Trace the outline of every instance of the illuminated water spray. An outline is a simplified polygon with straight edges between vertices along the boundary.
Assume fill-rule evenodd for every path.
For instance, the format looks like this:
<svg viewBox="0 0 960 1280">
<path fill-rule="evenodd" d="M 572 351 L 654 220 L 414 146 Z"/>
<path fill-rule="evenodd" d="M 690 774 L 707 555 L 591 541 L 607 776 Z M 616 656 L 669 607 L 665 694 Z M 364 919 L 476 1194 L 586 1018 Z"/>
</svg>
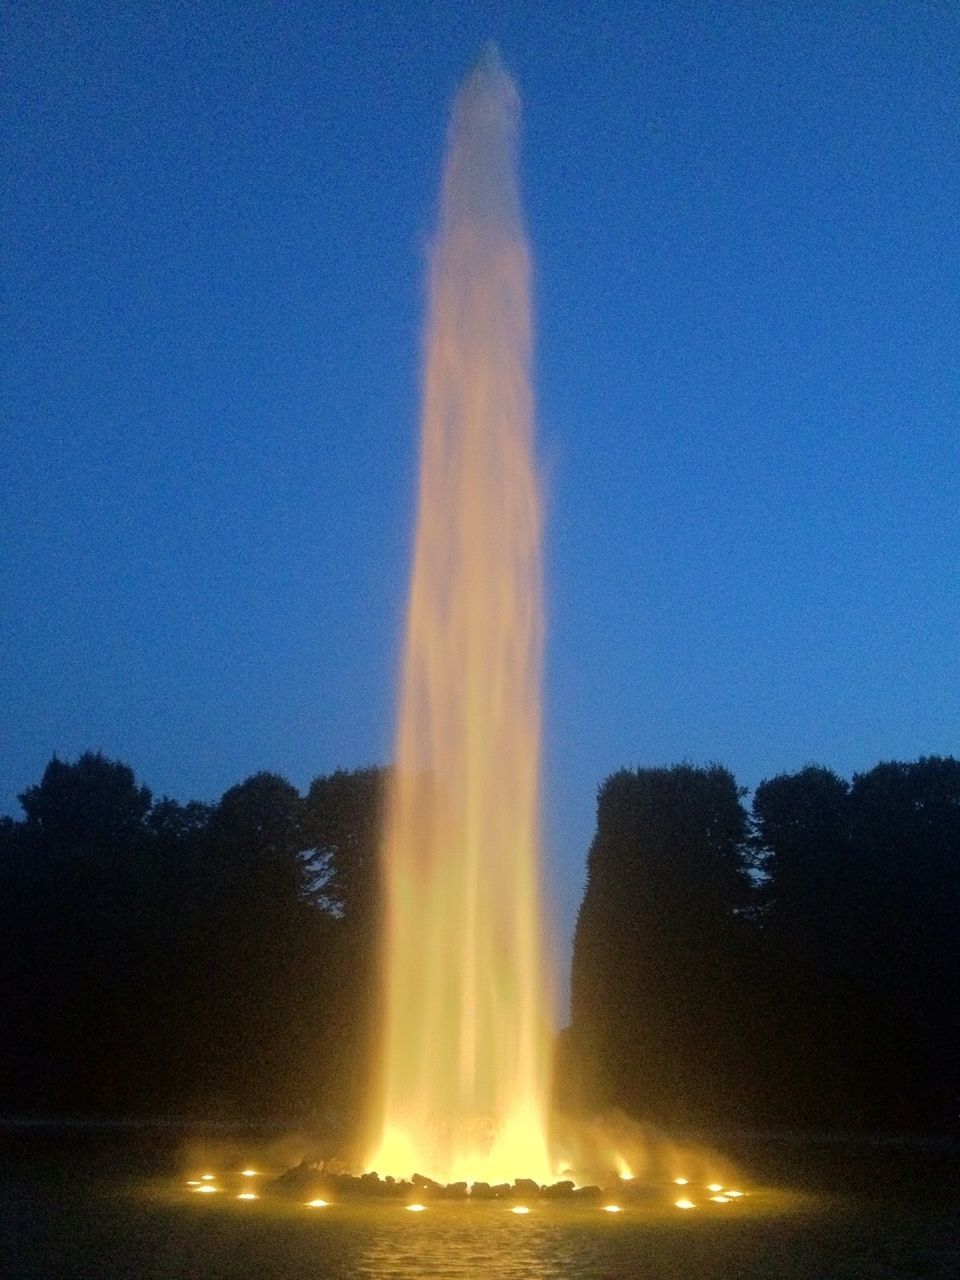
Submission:
<svg viewBox="0 0 960 1280">
<path fill-rule="evenodd" d="M 532 454 L 533 414 L 530 381 L 530 264 L 517 190 L 518 94 L 492 46 L 464 81 L 453 108 L 442 189 L 439 231 L 431 256 L 418 515 L 400 694 L 394 780 L 385 835 L 385 1012 L 378 1105 L 382 1128 L 368 1167 L 406 1177 L 416 1170 L 441 1181 L 551 1177 L 545 1133 L 549 1078 L 549 1020 L 545 990 L 539 875 L 538 799 L 542 630 L 540 501 Z"/>
</svg>

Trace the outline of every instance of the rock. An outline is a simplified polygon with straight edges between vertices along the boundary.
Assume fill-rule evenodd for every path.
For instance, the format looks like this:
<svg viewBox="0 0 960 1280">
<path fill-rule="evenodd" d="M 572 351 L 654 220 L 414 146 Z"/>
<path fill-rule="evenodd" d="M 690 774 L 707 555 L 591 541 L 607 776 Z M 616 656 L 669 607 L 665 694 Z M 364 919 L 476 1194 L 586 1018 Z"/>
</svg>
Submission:
<svg viewBox="0 0 960 1280">
<path fill-rule="evenodd" d="M 515 1194 L 521 1197 L 530 1198 L 538 1198 L 541 1193 L 541 1188 L 538 1183 L 531 1179 L 523 1178 L 515 1180 L 513 1186 Z"/>
<path fill-rule="evenodd" d="M 474 1182 L 471 1187 L 470 1192 L 470 1198 L 478 1200 L 488 1200 L 494 1198 L 493 1194 L 493 1190 L 488 1182 Z"/>
<path fill-rule="evenodd" d="M 557 1199 L 570 1196 L 575 1191 L 575 1183 L 570 1180 L 564 1180 L 548 1186 L 543 1189 L 543 1197 L 550 1199 Z"/>
<path fill-rule="evenodd" d="M 594 1201 L 602 1197 L 603 1191 L 599 1186 L 593 1185 L 583 1187 L 577 1188 L 571 1193 L 573 1198 L 586 1201 Z"/>
</svg>

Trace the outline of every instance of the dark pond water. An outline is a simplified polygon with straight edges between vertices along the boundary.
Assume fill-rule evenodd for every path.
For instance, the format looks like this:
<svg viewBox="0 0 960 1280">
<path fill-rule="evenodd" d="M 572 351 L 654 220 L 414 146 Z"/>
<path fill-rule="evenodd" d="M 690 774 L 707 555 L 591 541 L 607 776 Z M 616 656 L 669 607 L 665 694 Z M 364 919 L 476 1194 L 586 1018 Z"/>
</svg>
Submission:
<svg viewBox="0 0 960 1280">
<path fill-rule="evenodd" d="M 197 1195 L 176 1179 L 105 1167 L 102 1160 L 86 1175 L 80 1158 L 59 1162 L 6 1159 L 0 1163 L 0 1274 L 7 1280 L 233 1280 L 312 1280 L 316 1278 L 486 1280 L 823 1280 L 956 1280 L 960 1273 L 960 1185 L 955 1157 L 841 1151 L 829 1157 L 794 1152 L 794 1186 L 752 1184 L 750 1196 L 726 1206 L 711 1206 L 701 1191 L 697 1211 L 677 1211 L 666 1197 L 610 1215 L 597 1208 L 535 1205 L 527 1216 L 514 1216 L 504 1204 L 438 1203 L 415 1215 L 392 1203 L 354 1203 L 314 1209 L 268 1197 L 242 1203 L 234 1198 L 243 1180 L 222 1181 L 219 1195 Z M 782 1167 L 785 1161 L 767 1158 L 767 1172 Z"/>
</svg>

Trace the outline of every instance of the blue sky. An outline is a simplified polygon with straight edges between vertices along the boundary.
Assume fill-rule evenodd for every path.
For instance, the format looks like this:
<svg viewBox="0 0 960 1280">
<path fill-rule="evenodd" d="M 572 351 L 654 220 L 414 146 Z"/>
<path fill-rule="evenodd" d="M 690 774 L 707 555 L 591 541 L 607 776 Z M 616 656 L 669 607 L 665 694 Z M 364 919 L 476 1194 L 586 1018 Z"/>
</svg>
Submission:
<svg viewBox="0 0 960 1280">
<path fill-rule="evenodd" d="M 486 38 L 496 39 L 524 97 L 523 189 L 536 266 L 538 419 L 548 514 L 545 832 L 564 948 L 579 899 L 598 783 L 620 765 L 721 761 L 746 785 L 815 760 L 848 774 L 883 759 L 960 751 L 958 556 L 960 260 L 960 11 L 951 0 L 544 4 L 363 3 L 60 4 L 9 4 L 3 18 L 4 284 L 0 807 L 9 813 L 51 756 L 98 748 L 129 763 L 157 794 L 212 799 L 253 770 L 274 769 L 303 787 L 315 773 L 387 760 L 414 498 L 424 255 L 432 229 L 447 112 L 457 82 Z"/>
</svg>

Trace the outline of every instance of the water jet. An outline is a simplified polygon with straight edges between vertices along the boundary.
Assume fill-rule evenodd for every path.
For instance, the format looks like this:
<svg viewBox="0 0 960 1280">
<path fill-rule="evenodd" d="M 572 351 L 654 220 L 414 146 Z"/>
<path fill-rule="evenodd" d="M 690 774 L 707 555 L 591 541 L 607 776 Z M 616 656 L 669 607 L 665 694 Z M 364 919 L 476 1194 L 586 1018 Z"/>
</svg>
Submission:
<svg viewBox="0 0 960 1280">
<path fill-rule="evenodd" d="M 575 1120 L 550 1114 L 553 1020 L 545 954 L 539 813 L 542 647 L 542 510 L 536 463 L 531 361 L 530 253 L 523 223 L 518 181 L 519 95 L 493 44 L 487 46 L 457 92 L 449 125 L 437 232 L 430 256 L 416 526 L 400 678 L 394 766 L 382 845 L 383 927 L 381 971 L 384 1007 L 365 1169 L 403 1179 L 425 1174 L 435 1184 L 510 1185 L 521 1179 L 538 1195 L 575 1169 L 574 1182 L 604 1185 L 617 1174 L 662 1182 L 667 1164 L 726 1178 L 721 1162 L 677 1149 L 626 1118 Z"/>
<path fill-rule="evenodd" d="M 460 88 L 450 121 L 437 236 L 431 255 L 420 455 L 419 501 L 400 686 L 394 774 L 384 837 L 384 1014 L 368 1168 L 406 1178 L 419 1171 L 442 1183 L 480 1179 L 495 1183 L 521 1175 L 548 1182 L 552 1172 L 547 1138 L 551 1023 L 543 950 L 539 847 L 540 681 L 543 628 L 541 593 L 541 509 L 533 450 L 529 260 L 517 186 L 518 94 L 493 45 L 488 45 Z"/>
</svg>

